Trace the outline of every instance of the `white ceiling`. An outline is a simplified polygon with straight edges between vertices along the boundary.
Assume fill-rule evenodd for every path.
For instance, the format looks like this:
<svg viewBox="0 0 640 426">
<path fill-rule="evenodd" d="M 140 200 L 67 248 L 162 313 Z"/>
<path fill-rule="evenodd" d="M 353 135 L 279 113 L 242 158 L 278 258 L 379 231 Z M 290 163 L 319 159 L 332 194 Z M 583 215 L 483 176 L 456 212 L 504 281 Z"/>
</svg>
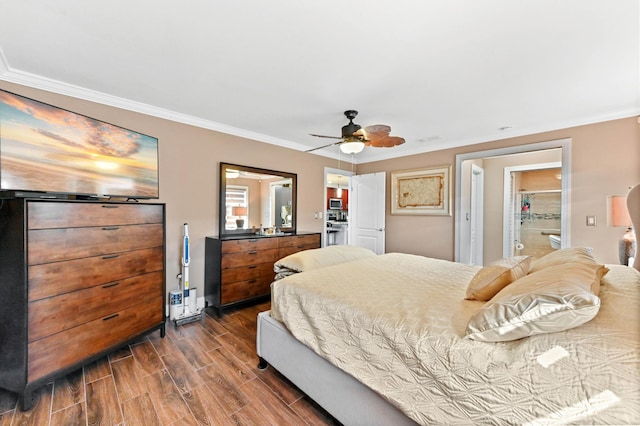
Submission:
<svg viewBox="0 0 640 426">
<path fill-rule="evenodd" d="M 330 140 L 311 137 L 309 133 L 339 136 L 346 109 L 358 109 L 357 125 L 389 124 L 393 135 L 405 137 L 407 143 L 397 148 L 367 148 L 354 159 L 360 163 L 630 116 L 640 115 L 640 2 L 636 0 L 441 0 L 437 1 L 371 0 L 172 1 L 166 0 L 116 0 L 89 3 L 81 0 L 25 0 L 0 2 L 0 79 L 10 81 L 301 150 L 327 144 Z M 337 157 L 337 146 L 314 153 Z"/>
</svg>

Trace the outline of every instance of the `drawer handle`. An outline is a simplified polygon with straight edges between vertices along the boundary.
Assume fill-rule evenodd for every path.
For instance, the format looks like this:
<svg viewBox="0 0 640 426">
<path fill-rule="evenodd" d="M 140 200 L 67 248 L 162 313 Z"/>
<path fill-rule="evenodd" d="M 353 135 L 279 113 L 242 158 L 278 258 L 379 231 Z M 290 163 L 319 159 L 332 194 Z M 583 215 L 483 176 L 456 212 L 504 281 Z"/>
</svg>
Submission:
<svg viewBox="0 0 640 426">
<path fill-rule="evenodd" d="M 107 227 L 103 227 L 102 229 L 106 231 L 117 230 L 120 228 L 117 226 L 109 226 Z"/>
<path fill-rule="evenodd" d="M 251 283 L 250 284 L 257 282 L 257 279 L 253 279 L 247 282 Z"/>
<path fill-rule="evenodd" d="M 119 315 L 120 314 L 116 313 L 114 314 L 113 314 L 104 318 L 103 317 L 103 321 L 105 321 L 118 317 Z"/>
<path fill-rule="evenodd" d="M 248 252 L 248 254 L 253 255 L 257 254 L 257 251 L 253 250 L 253 251 Z"/>
<path fill-rule="evenodd" d="M 257 267 L 257 265 L 251 265 L 247 268 L 252 269 L 258 268 Z"/>
<path fill-rule="evenodd" d="M 255 239 L 250 239 L 247 241 L 252 242 L 256 242 L 259 240 Z"/>
<path fill-rule="evenodd" d="M 117 254 L 114 254 L 110 255 L 106 255 L 102 257 L 102 258 L 106 260 L 107 259 L 111 259 L 119 257 L 119 255 Z"/>
<path fill-rule="evenodd" d="M 114 283 L 110 283 L 103 286 L 102 288 L 109 288 L 114 287 L 120 284 L 118 283 L 120 282 L 116 282 Z"/>
<path fill-rule="evenodd" d="M 100 207 L 105 208 L 117 208 L 120 206 L 116 205 L 103 205 Z"/>
</svg>

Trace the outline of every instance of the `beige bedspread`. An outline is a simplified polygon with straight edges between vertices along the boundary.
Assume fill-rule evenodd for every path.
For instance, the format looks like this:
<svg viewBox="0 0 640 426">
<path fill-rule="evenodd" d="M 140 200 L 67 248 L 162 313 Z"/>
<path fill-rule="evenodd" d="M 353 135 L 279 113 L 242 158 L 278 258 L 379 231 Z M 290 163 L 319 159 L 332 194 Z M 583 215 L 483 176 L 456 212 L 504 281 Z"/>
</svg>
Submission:
<svg viewBox="0 0 640 426">
<path fill-rule="evenodd" d="M 594 320 L 575 329 L 502 343 L 484 343 L 462 338 L 467 321 L 484 303 L 464 299 L 466 286 L 479 267 L 410 255 L 393 253 L 300 273 L 280 280 L 272 285 L 272 316 L 285 324 L 295 337 L 323 357 L 382 395 L 420 424 L 602 424 L 638 424 L 640 419 L 640 274 L 630 268 L 614 266 L 602 282 L 600 311 Z"/>
</svg>

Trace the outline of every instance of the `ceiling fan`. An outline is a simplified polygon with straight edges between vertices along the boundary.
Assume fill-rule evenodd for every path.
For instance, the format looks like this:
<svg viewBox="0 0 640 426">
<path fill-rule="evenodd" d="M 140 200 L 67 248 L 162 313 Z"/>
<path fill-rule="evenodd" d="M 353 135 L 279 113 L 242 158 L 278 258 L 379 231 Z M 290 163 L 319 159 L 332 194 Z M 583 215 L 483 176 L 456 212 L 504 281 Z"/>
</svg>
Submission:
<svg viewBox="0 0 640 426">
<path fill-rule="evenodd" d="M 348 110 L 343 113 L 350 122 L 342 128 L 341 137 L 311 134 L 311 136 L 324 138 L 339 139 L 339 141 L 305 151 L 309 152 L 335 145 L 339 145 L 342 152 L 349 154 L 353 154 L 361 152 L 365 146 L 380 147 L 393 147 L 404 143 L 406 139 L 395 136 L 390 136 L 391 126 L 381 124 L 368 126 L 363 129 L 360 125 L 353 123 L 353 119 L 358 115 L 358 111 L 354 110 Z"/>
</svg>

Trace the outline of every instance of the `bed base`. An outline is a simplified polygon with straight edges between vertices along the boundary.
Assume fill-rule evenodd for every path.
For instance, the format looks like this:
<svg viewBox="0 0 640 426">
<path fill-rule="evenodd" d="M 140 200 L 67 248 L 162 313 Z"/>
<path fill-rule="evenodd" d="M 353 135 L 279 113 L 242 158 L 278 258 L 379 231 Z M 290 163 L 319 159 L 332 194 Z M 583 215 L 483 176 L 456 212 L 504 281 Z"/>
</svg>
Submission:
<svg viewBox="0 0 640 426">
<path fill-rule="evenodd" d="M 269 311 L 258 313 L 257 330 L 257 353 L 260 361 L 258 367 L 263 369 L 270 365 L 286 377 L 301 390 L 339 421 L 346 426 L 355 425 L 417 425 L 413 421 L 377 393 L 364 385 L 348 374 L 333 365 L 294 338 L 284 326 L 269 315 Z"/>
</svg>

